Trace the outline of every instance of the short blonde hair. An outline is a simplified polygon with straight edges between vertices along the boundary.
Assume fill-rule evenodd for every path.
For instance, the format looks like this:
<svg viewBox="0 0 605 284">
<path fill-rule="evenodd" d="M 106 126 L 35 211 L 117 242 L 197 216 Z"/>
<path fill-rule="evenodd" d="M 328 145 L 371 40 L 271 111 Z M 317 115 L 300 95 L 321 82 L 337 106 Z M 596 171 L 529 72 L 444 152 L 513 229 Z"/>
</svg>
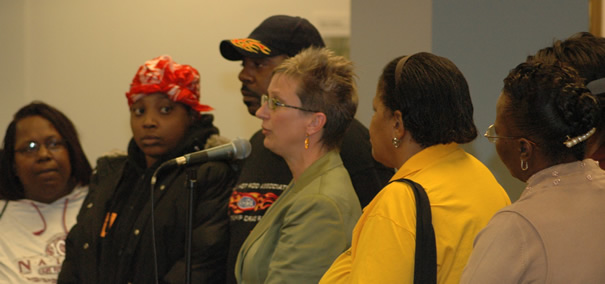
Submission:
<svg viewBox="0 0 605 284">
<path fill-rule="evenodd" d="M 321 140 L 328 149 L 339 148 L 344 135 L 355 115 L 358 103 L 357 90 L 353 65 L 351 61 L 341 56 L 337 56 L 333 52 L 326 48 L 311 47 L 302 51 L 297 55 L 286 60 L 273 71 L 274 74 L 283 74 L 301 81 L 296 92 L 304 108 L 316 110 L 325 114 L 327 119 Z"/>
</svg>

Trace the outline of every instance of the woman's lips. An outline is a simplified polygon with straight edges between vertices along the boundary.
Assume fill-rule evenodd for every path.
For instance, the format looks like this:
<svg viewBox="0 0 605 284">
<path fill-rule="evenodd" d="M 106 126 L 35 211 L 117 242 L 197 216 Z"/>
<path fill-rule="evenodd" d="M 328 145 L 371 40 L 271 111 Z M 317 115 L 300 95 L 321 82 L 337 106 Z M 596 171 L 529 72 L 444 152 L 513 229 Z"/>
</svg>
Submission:
<svg viewBox="0 0 605 284">
<path fill-rule="evenodd" d="M 43 169 L 36 172 L 38 174 L 42 174 L 50 172 L 56 172 L 59 170 L 56 168 L 46 168 L 48 169 Z"/>
<path fill-rule="evenodd" d="M 140 141 L 142 145 L 149 146 L 158 144 L 161 142 L 161 138 L 160 138 L 156 136 L 144 136 Z"/>
<path fill-rule="evenodd" d="M 47 168 L 49 169 L 45 169 L 35 172 L 37 177 L 42 178 L 54 178 L 57 174 L 58 176 L 59 172 L 58 168 Z"/>
</svg>

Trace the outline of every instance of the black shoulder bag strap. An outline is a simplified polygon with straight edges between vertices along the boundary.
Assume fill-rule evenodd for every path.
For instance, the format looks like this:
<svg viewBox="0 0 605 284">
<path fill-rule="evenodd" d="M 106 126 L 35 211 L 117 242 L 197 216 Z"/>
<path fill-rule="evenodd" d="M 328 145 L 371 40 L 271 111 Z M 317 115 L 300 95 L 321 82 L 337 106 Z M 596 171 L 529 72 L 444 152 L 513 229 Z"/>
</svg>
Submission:
<svg viewBox="0 0 605 284">
<path fill-rule="evenodd" d="M 436 248 L 435 234 L 432 223 L 432 218 L 430 204 L 428 197 L 423 187 L 419 184 L 411 180 L 403 178 L 391 182 L 403 182 L 408 184 L 413 190 L 416 201 L 416 210 L 417 214 L 416 227 L 416 245 L 415 256 L 414 279 L 414 284 L 430 284 L 437 283 L 436 279 L 437 273 Z"/>
</svg>

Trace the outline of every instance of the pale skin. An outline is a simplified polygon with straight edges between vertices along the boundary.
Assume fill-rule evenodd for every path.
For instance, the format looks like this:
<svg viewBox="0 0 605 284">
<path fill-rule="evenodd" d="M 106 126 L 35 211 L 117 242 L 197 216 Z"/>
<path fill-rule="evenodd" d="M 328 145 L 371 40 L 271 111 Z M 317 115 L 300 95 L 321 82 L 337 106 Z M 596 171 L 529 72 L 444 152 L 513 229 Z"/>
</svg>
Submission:
<svg viewBox="0 0 605 284">
<path fill-rule="evenodd" d="M 295 181 L 312 164 L 324 155 L 329 151 L 320 141 L 323 134 L 323 127 L 326 122 L 326 115 L 320 112 L 310 112 L 284 107 L 278 107 L 274 110 L 269 109 L 268 103 L 264 103 L 256 112 L 256 116 L 262 120 L 262 131 L 265 136 L 264 145 L 270 150 L 284 158 L 292 174 Z M 301 102 L 296 92 L 299 82 L 296 78 L 293 78 L 286 75 L 276 74 L 271 81 L 268 90 L 268 94 L 270 98 L 276 98 L 281 102 L 289 105 L 301 107 Z M 305 149 L 305 140 L 307 134 L 309 141 L 309 148 Z"/>
</svg>

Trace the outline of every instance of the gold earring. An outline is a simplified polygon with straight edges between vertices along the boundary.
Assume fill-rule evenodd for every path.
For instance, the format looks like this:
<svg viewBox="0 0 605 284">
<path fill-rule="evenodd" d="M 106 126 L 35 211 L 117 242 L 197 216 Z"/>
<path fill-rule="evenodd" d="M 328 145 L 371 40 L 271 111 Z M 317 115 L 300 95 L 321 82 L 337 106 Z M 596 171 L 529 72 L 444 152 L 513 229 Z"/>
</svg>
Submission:
<svg viewBox="0 0 605 284">
<path fill-rule="evenodd" d="M 305 143 L 305 149 L 308 149 L 309 147 L 309 136 L 307 133 L 306 136 L 304 143 Z"/>
<path fill-rule="evenodd" d="M 397 148 L 400 146 L 401 140 L 395 137 L 392 139 L 392 143 L 396 149 Z"/>
</svg>

